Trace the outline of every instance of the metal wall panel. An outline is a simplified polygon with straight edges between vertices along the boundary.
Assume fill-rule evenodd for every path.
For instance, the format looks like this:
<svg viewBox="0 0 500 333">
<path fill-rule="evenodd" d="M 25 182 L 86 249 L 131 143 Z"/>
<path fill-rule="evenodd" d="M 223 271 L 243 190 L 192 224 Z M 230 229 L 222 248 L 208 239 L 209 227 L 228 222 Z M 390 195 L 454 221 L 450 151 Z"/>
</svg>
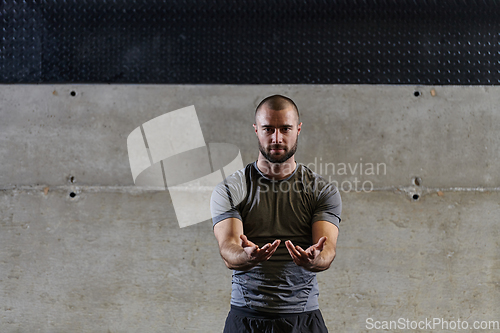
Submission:
<svg viewBox="0 0 500 333">
<path fill-rule="evenodd" d="M 456 85 L 498 84 L 500 80 L 500 23 L 498 15 L 500 4 L 494 1 L 417 0 L 385 1 L 237 1 L 161 1 L 157 0 L 89 1 L 70 0 L 36 1 L 2 0 L 1 16 L 0 83 L 122 83 L 297 84 L 428 84 Z"/>
</svg>

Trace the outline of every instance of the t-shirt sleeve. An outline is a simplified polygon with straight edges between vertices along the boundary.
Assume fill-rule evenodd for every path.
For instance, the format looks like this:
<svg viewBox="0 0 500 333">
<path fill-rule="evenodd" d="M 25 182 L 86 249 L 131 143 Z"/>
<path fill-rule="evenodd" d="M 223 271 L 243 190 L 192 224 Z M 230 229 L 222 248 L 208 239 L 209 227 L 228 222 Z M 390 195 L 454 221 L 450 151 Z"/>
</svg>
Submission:
<svg viewBox="0 0 500 333">
<path fill-rule="evenodd" d="M 240 173 L 236 173 L 227 178 L 216 186 L 212 193 L 210 205 L 213 225 L 214 226 L 219 222 L 229 218 L 235 218 L 242 219 L 239 209 L 239 203 L 241 203 L 246 196 L 246 183 L 244 177 Z"/>
<path fill-rule="evenodd" d="M 340 194 L 337 188 L 332 184 L 327 184 L 319 191 L 316 205 L 311 222 L 311 224 L 317 221 L 327 221 L 332 223 L 338 227 L 341 221 L 341 217 L 342 204 Z"/>
</svg>

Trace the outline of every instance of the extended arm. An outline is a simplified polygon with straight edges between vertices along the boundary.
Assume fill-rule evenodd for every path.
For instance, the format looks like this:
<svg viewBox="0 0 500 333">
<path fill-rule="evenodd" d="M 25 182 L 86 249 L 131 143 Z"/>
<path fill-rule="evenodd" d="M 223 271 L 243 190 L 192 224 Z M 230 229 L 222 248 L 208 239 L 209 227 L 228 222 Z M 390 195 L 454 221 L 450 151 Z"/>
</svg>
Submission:
<svg viewBox="0 0 500 333">
<path fill-rule="evenodd" d="M 339 230 L 334 224 L 326 221 L 318 221 L 312 224 L 312 235 L 314 244 L 304 251 L 299 245 L 295 246 L 290 240 L 286 241 L 285 244 L 293 260 L 297 265 L 301 266 L 310 271 L 315 272 L 323 271 L 329 268 L 336 255 L 336 246 Z"/>
<path fill-rule="evenodd" d="M 214 227 L 214 234 L 218 242 L 221 256 L 229 269 L 232 269 L 245 271 L 250 269 L 261 262 L 269 259 L 276 250 L 280 243 L 280 240 L 276 240 L 271 244 L 269 243 L 260 248 L 255 244 L 247 239 L 247 238 L 243 233 L 243 225 L 240 219 L 234 218 L 229 218 L 217 223 Z"/>
</svg>

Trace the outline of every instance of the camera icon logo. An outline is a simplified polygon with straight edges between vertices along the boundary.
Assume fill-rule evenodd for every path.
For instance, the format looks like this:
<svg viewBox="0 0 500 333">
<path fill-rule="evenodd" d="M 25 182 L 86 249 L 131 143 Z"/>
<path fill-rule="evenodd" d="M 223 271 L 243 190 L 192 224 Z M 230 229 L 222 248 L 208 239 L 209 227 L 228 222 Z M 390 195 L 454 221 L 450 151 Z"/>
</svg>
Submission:
<svg viewBox="0 0 500 333">
<path fill-rule="evenodd" d="M 226 177 L 243 168 L 243 163 L 239 149 L 235 145 L 224 143 L 205 143 L 201 128 L 194 105 L 163 114 L 144 123 L 132 131 L 127 138 L 127 144 L 129 160 L 132 176 L 136 186 L 152 190 L 168 190 L 170 195 L 178 222 L 181 228 L 196 224 L 211 219 L 210 200 L 212 192 L 216 185 L 224 181 Z"/>
</svg>

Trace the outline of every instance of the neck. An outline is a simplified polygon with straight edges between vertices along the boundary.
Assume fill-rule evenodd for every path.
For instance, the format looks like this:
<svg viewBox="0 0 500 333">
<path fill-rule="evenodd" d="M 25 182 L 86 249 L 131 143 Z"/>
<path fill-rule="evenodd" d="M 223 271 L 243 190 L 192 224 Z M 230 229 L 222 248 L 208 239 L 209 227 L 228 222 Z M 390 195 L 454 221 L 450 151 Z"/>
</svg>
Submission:
<svg viewBox="0 0 500 333">
<path fill-rule="evenodd" d="M 268 178 L 275 180 L 279 180 L 284 179 L 291 175 L 295 171 L 296 165 L 295 161 L 294 156 L 291 157 L 286 161 L 282 163 L 273 163 L 269 161 L 259 152 L 259 157 L 257 161 L 257 166 L 260 171 Z"/>
</svg>

